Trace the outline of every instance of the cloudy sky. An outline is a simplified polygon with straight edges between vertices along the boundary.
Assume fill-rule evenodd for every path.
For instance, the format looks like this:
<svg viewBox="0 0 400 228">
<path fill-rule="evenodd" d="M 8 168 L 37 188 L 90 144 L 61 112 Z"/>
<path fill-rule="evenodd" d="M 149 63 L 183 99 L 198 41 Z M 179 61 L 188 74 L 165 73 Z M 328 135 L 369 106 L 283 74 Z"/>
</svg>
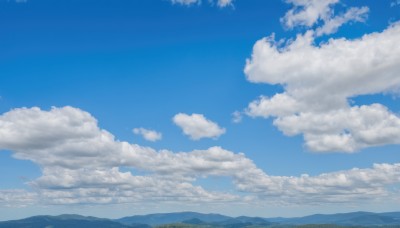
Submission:
<svg viewBox="0 0 400 228">
<path fill-rule="evenodd" d="M 298 216 L 316 213 L 331 213 L 363 210 L 372 211 L 398 211 L 400 203 L 400 35 L 400 0 L 390 0 L 120 0 L 0 0 L 0 221 L 42 214 L 74 213 L 113 218 L 137 214 L 183 211 L 213 212 L 231 215 L 272 216 Z"/>
</svg>

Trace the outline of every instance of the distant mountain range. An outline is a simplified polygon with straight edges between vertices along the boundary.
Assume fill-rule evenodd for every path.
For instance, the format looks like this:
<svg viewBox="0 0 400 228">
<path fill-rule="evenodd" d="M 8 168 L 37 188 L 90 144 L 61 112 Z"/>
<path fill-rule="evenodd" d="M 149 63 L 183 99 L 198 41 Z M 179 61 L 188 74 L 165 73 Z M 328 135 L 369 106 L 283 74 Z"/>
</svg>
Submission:
<svg viewBox="0 0 400 228">
<path fill-rule="evenodd" d="M 233 217 L 217 214 L 205 214 L 193 212 L 181 212 L 179 213 L 166 213 L 143 215 L 137 215 L 113 220 L 108 219 L 75 215 L 45 216 L 36 216 L 24 219 L 0 222 L 0 228 L 65 228 L 69 227 L 78 228 L 139 228 L 164 227 L 173 228 L 177 227 L 204 228 L 247 228 L 275 227 L 273 228 L 300 227 L 305 228 L 305 225 L 314 224 L 313 228 L 322 227 L 335 227 L 339 226 L 343 227 L 347 226 L 356 227 L 392 227 L 400 228 L 400 212 L 378 213 L 364 212 L 360 212 L 333 214 L 326 215 L 322 214 L 317 214 L 303 217 L 293 218 L 267 218 L 242 216 L 238 217 Z M 321 224 L 330 224 L 324 226 Z"/>
<path fill-rule="evenodd" d="M 222 215 L 218 214 L 205 214 L 193 212 L 181 212 L 177 213 L 164 213 L 144 215 L 139 215 L 127 217 L 115 220 L 124 224 L 141 223 L 139 224 L 157 225 L 175 223 L 179 223 L 184 221 L 193 219 L 197 219 L 203 222 L 208 223 L 220 222 L 232 219 L 232 217 Z"/>
<path fill-rule="evenodd" d="M 349 226 L 370 226 L 377 225 L 375 226 L 388 225 L 400 225 L 400 212 L 382 213 L 360 212 L 354 212 L 350 213 L 343 213 L 326 215 L 322 214 L 317 214 L 303 217 L 295 218 L 282 218 L 279 220 L 270 219 L 269 221 L 277 222 L 281 224 L 292 224 L 296 225 L 309 224 L 331 224 Z"/>
<path fill-rule="evenodd" d="M 125 225 L 111 220 L 98 218 L 94 217 L 86 217 L 78 215 L 62 215 L 58 216 L 36 216 L 24 219 L 0 222 L 0 227 L 3 228 L 64 228 L 71 227 L 78 228 L 98 228 L 102 227 L 111 228 L 127 228 L 132 226 Z"/>
</svg>

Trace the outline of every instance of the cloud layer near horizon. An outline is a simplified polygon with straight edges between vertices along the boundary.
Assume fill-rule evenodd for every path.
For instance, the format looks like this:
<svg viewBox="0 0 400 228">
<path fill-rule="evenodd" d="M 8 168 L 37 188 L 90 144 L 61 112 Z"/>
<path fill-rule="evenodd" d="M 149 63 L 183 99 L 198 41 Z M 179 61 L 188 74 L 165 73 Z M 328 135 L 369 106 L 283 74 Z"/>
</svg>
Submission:
<svg viewBox="0 0 400 228">
<path fill-rule="evenodd" d="M 15 158 L 29 160 L 40 166 L 43 176 L 29 182 L 30 190 L 12 189 L 0 191 L 0 201 L 2 205 L 24 206 L 35 203 L 40 205 L 57 204 L 98 204 L 148 202 L 191 202 L 214 203 L 255 202 L 312 204 L 357 202 L 375 200 L 386 200 L 399 192 L 390 185 L 400 184 L 400 164 L 376 164 L 370 169 L 354 169 L 322 174 L 315 176 L 303 175 L 299 177 L 277 176 L 269 176 L 242 153 L 237 154 L 219 147 L 214 147 L 204 150 L 196 150 L 189 152 L 174 152 L 165 150 L 157 151 L 151 148 L 116 140 L 112 134 L 98 127 L 96 119 L 87 112 L 71 107 L 53 108 L 47 112 L 35 107 L 14 109 L 0 116 L 0 149 L 10 150 Z M 212 176 L 230 177 L 235 187 L 234 191 L 210 191 L 193 183 L 197 179 Z M 122 168 L 130 170 L 122 172 Z"/>
</svg>

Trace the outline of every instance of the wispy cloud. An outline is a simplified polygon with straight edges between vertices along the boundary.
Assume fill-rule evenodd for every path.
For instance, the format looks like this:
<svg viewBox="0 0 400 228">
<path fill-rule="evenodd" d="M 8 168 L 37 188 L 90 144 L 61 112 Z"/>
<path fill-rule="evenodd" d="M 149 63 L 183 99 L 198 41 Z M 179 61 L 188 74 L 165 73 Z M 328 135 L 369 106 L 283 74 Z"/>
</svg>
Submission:
<svg viewBox="0 0 400 228">
<path fill-rule="evenodd" d="M 8 207 L 24 207 L 37 203 L 39 199 L 39 197 L 37 193 L 21 189 L 1 189 L 0 192 L 0 205 L 2 205 Z"/>
<path fill-rule="evenodd" d="M 336 32 L 339 27 L 349 22 L 363 22 L 366 20 L 369 9 L 368 7 L 353 7 L 347 10 L 346 12 L 336 16 L 333 9 L 333 5 L 340 3 L 340 0 L 321 0 L 317 1 L 313 0 L 286 0 L 286 2 L 293 5 L 293 8 L 289 10 L 281 20 L 285 27 L 289 29 L 293 29 L 294 27 L 301 26 L 305 27 L 309 29 L 316 25 L 317 27 L 315 35 L 319 36 L 324 35 L 328 35 Z"/>
<path fill-rule="evenodd" d="M 337 32 L 338 28 L 343 25 L 349 22 L 365 22 L 367 18 L 369 10 L 369 8 L 367 7 L 352 7 L 345 13 L 341 15 L 325 20 L 325 23 L 320 27 L 316 29 L 316 34 L 317 36 L 328 35 Z"/>
</svg>

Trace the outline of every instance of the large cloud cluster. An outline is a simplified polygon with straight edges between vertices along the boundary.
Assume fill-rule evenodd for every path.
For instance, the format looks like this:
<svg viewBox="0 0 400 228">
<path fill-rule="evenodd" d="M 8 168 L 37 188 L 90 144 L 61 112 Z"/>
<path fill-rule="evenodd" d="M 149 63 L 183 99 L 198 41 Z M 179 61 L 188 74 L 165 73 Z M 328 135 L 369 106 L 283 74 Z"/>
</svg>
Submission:
<svg viewBox="0 0 400 228">
<path fill-rule="evenodd" d="M 395 92 L 400 88 L 400 47 L 397 42 L 400 38 L 400 23 L 389 26 L 385 31 L 365 35 L 358 39 L 350 40 L 343 38 L 331 39 L 320 45 L 314 45 L 314 31 L 309 31 L 302 35 L 298 35 L 296 39 L 282 48 L 272 38 L 259 40 L 254 47 L 252 57 L 247 61 L 245 72 L 249 81 L 257 83 L 278 84 L 283 85 L 284 91 L 271 97 L 263 97 L 249 104 L 247 111 L 250 116 L 275 117 L 274 124 L 287 135 L 303 134 L 308 148 L 314 151 L 338 151 L 353 152 L 366 147 L 400 143 L 400 117 L 380 104 L 352 105 L 350 99 L 356 96 Z"/>
</svg>

